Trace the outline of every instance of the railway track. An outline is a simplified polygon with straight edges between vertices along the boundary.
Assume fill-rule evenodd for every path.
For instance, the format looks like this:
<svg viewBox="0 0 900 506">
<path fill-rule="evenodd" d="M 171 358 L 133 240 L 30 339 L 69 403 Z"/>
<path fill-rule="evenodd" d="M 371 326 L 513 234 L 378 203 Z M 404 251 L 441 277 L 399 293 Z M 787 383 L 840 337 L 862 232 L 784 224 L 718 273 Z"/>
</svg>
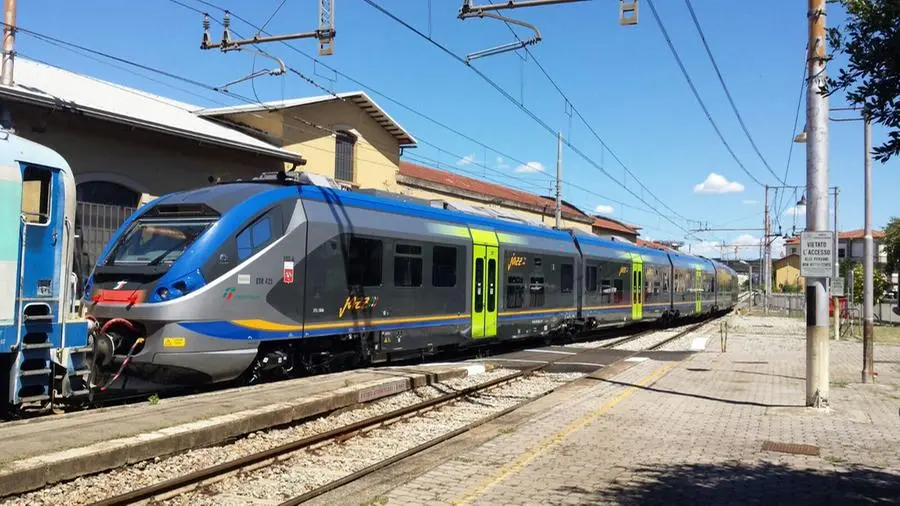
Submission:
<svg viewBox="0 0 900 506">
<path fill-rule="evenodd" d="M 93 504 L 107 506 L 151 502 L 177 502 L 179 496 L 192 493 L 214 494 L 210 491 L 204 492 L 210 486 L 239 474 L 249 473 L 287 461 L 293 455 L 332 443 L 340 443 L 374 430 L 445 408 L 461 400 L 478 396 L 532 376 L 554 363 L 555 360 L 519 371 L 515 373 L 354 423 L 190 473 L 102 500 Z M 281 505 L 294 505 L 302 503 L 336 489 L 374 472 L 462 434 L 515 410 L 551 392 L 565 383 L 561 383 L 548 390 L 507 407 L 490 413 L 453 430 L 449 431 L 322 485 L 283 501 Z M 705 325 L 708 321 L 687 326 L 676 334 L 628 355 L 634 356 L 644 351 L 657 350 Z M 622 340 L 606 343 L 603 347 L 614 347 L 662 331 L 646 330 Z"/>
</svg>

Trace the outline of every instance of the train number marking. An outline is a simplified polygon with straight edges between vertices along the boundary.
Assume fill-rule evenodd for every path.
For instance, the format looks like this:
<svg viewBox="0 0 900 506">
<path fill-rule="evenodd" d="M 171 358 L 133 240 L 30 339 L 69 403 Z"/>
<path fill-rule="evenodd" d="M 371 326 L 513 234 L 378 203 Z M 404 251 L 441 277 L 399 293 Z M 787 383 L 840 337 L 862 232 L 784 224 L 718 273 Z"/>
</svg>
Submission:
<svg viewBox="0 0 900 506">
<path fill-rule="evenodd" d="M 185 347 L 186 343 L 186 337 L 165 337 L 163 340 L 163 347 L 168 348 L 181 348 Z"/>
</svg>

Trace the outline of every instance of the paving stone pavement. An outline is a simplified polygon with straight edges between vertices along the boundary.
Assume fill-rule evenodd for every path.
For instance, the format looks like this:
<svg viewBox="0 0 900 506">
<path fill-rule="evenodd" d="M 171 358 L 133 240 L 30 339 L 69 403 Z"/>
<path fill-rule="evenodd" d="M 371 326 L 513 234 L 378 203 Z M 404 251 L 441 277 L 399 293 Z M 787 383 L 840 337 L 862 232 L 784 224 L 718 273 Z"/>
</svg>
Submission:
<svg viewBox="0 0 900 506">
<path fill-rule="evenodd" d="M 721 352 L 719 338 L 711 339 L 705 351 L 679 363 L 645 361 L 609 380 L 599 381 L 582 395 L 499 433 L 485 444 L 455 458 L 389 492 L 387 504 L 567 505 L 608 504 L 900 504 L 900 346 L 875 346 L 878 385 L 859 384 L 863 348 L 859 342 L 831 342 L 831 407 L 827 410 L 805 409 L 805 344 L 802 321 L 779 318 L 783 332 L 763 332 L 757 323 L 732 317 L 733 327 L 725 354 Z M 819 449 L 819 455 L 799 455 L 761 450 L 764 441 L 813 445 Z"/>
</svg>

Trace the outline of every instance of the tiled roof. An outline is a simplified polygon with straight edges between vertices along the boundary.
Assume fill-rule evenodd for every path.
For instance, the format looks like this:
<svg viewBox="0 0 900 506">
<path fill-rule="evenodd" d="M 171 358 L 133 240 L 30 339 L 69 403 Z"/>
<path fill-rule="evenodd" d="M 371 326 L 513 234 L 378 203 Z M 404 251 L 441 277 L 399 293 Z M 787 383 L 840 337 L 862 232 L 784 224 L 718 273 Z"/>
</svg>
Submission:
<svg viewBox="0 0 900 506">
<path fill-rule="evenodd" d="M 233 129 L 194 115 L 200 108 L 194 105 L 177 101 L 20 57 L 15 58 L 14 86 L 0 85 L 0 97 L 62 110 L 76 111 L 87 116 L 227 147 L 262 154 L 283 160 L 295 162 L 301 159 L 300 155 L 279 148 Z"/>
<path fill-rule="evenodd" d="M 497 184 L 487 182 L 449 172 L 404 161 L 400 161 L 399 176 L 416 179 L 484 196 L 489 200 L 498 200 L 515 203 L 534 209 L 538 212 L 542 212 L 550 216 L 554 214 L 554 203 L 541 196 Z M 562 214 L 565 218 L 588 223 L 592 218 L 573 206 L 563 203 L 562 208 Z"/>
<path fill-rule="evenodd" d="M 649 241 L 638 238 L 636 240 L 636 245 L 639 246 L 656 249 L 663 250 L 667 250 L 671 249 L 666 246 L 655 241 Z"/>
<path fill-rule="evenodd" d="M 623 233 L 631 235 L 638 235 L 638 229 L 636 228 L 611 219 L 597 216 L 594 216 L 593 226 L 605 230 Z"/>
<path fill-rule="evenodd" d="M 221 117 L 241 113 L 280 110 L 317 104 L 338 100 L 348 100 L 357 105 L 393 136 L 401 146 L 416 146 L 416 140 L 382 108 L 363 91 L 352 92 L 336 93 L 337 96 L 327 95 L 300 98 L 254 104 L 248 104 L 228 107 L 204 109 L 196 113 L 201 116 Z"/>
</svg>

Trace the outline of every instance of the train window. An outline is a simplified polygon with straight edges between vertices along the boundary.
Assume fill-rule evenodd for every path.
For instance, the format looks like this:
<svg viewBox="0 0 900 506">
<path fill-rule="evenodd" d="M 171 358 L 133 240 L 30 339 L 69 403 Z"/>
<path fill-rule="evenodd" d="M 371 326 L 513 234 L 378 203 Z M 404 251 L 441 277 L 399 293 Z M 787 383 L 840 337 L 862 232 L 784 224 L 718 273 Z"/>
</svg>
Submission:
<svg viewBox="0 0 900 506">
<path fill-rule="evenodd" d="M 382 244 L 380 240 L 353 237 L 349 240 L 346 258 L 346 273 L 348 286 L 377 286 L 381 285 L 382 269 Z"/>
<path fill-rule="evenodd" d="M 612 287 L 611 280 L 607 279 L 603 279 L 600 284 L 601 298 L 601 303 L 611 303 L 614 295 Z"/>
<path fill-rule="evenodd" d="M 586 270 L 586 292 L 591 293 L 596 292 L 598 287 L 598 268 L 595 266 L 588 266 Z"/>
<path fill-rule="evenodd" d="M 52 174 L 49 170 L 32 167 L 26 167 L 23 175 L 22 192 L 22 204 L 21 211 L 27 223 L 44 224 L 48 223 L 50 216 L 50 194 L 51 178 Z"/>
<path fill-rule="evenodd" d="M 269 243 L 272 238 L 271 223 L 271 219 L 268 214 L 263 216 L 247 227 L 236 237 L 238 256 L 239 260 L 244 260 L 260 250 L 264 246 Z"/>
<path fill-rule="evenodd" d="M 475 292 L 474 311 L 478 313 L 482 312 L 484 308 L 483 286 L 484 272 L 484 260 L 478 257 L 475 264 Z"/>
<path fill-rule="evenodd" d="M 452 287 L 456 286 L 457 265 L 457 248 L 453 247 L 438 246 L 434 246 L 432 260 L 432 285 L 435 287 Z"/>
<path fill-rule="evenodd" d="M 534 265 L 537 266 L 541 266 L 542 264 L 542 259 L 539 257 L 535 257 L 533 261 Z"/>
<path fill-rule="evenodd" d="M 488 287 L 487 308 L 488 312 L 494 312 L 496 309 L 496 259 L 488 259 L 488 276 L 487 289 Z"/>
<path fill-rule="evenodd" d="M 545 296 L 544 277 L 530 277 L 529 294 L 529 307 L 543 307 Z"/>
<path fill-rule="evenodd" d="M 508 276 L 506 288 L 506 308 L 519 308 L 523 306 L 524 302 L 524 278 L 520 276 Z"/>
<path fill-rule="evenodd" d="M 574 288 L 574 269 L 572 264 L 561 264 L 561 285 L 560 283 L 562 293 L 571 293 Z"/>
<path fill-rule="evenodd" d="M 421 256 L 422 249 L 421 246 L 402 244 L 395 245 L 394 270 L 394 285 L 401 287 L 417 287 L 422 285 L 422 280 L 423 260 Z"/>
<path fill-rule="evenodd" d="M 622 301 L 624 296 L 624 283 L 622 279 L 614 279 L 613 282 L 613 302 L 618 303 Z"/>
</svg>

